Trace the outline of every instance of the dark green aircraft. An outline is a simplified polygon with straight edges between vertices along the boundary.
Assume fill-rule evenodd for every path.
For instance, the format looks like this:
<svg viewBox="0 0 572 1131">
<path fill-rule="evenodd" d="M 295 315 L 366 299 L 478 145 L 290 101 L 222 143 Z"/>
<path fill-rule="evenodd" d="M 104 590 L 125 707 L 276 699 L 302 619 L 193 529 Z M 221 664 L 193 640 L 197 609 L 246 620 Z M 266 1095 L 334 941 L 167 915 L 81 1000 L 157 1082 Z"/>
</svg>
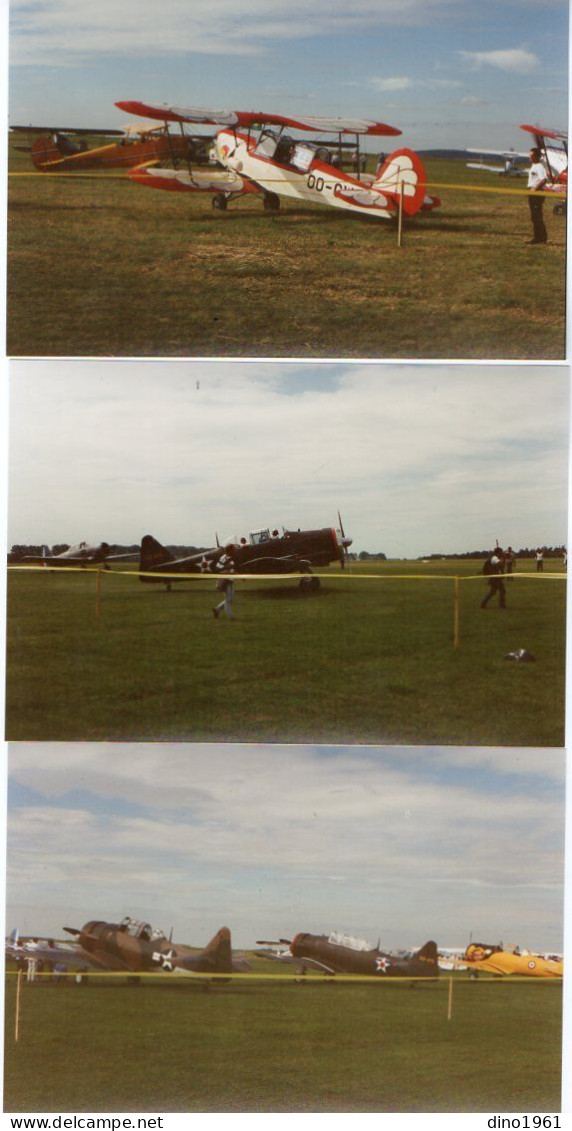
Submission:
<svg viewBox="0 0 572 1131">
<path fill-rule="evenodd" d="M 431 940 L 415 952 L 401 952 L 396 954 L 382 951 L 363 940 L 333 931 L 330 935 L 315 935 L 308 933 L 299 933 L 291 940 L 282 939 L 278 942 L 289 949 L 278 955 L 269 951 L 260 953 L 277 961 L 295 963 L 300 969 L 313 968 L 332 975 L 339 973 L 382 977 L 437 978 L 439 974 L 437 944 Z"/>
<path fill-rule="evenodd" d="M 124 972 L 131 977 L 147 972 L 166 971 L 207 975 L 217 975 L 246 971 L 250 968 L 246 960 L 232 956 L 230 928 L 222 927 L 203 950 L 174 943 L 159 930 L 155 930 L 147 923 L 127 917 L 119 923 L 100 921 L 89 921 L 80 929 L 64 926 L 65 931 L 76 938 L 77 943 L 59 945 L 52 940 L 37 940 L 32 951 L 25 947 L 6 949 L 9 956 L 18 959 L 34 957 L 37 963 L 64 964 L 67 968 L 82 972 L 91 970 Z"/>
<path fill-rule="evenodd" d="M 302 574 L 300 585 L 304 588 L 319 588 L 319 578 L 310 576 L 312 566 L 324 567 L 337 560 L 343 568 L 351 541 L 345 534 L 339 514 L 339 529 L 331 527 L 312 530 L 279 531 L 268 528 L 250 532 L 248 536 L 222 546 L 221 545 L 178 559 L 151 535 L 146 535 L 141 542 L 139 566 L 140 581 L 153 583 L 161 578 L 152 575 L 164 575 L 164 582 L 168 590 L 177 575 L 209 573 L 222 574 Z"/>
</svg>

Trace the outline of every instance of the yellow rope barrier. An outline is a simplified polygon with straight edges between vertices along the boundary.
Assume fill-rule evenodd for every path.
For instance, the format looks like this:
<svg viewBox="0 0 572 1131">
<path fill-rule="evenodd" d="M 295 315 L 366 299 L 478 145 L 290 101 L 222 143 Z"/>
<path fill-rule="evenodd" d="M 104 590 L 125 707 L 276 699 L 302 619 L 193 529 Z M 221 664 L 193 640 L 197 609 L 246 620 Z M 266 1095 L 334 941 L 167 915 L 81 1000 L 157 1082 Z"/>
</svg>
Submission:
<svg viewBox="0 0 572 1131">
<path fill-rule="evenodd" d="M 297 982 L 301 979 L 318 983 L 326 981 L 357 983 L 365 982 L 379 984 L 407 985 L 413 981 L 438 983 L 448 989 L 449 975 L 423 976 L 402 975 L 398 976 L 331 974 L 309 971 L 305 973 L 239 973 L 183 972 L 139 971 L 135 970 L 111 971 L 91 969 L 87 970 L 69 970 L 60 976 L 69 980 L 80 974 L 90 978 L 123 978 L 130 977 L 163 979 L 167 977 L 171 980 L 206 980 L 279 981 Z M 456 983 L 470 985 L 502 982 L 540 984 L 562 984 L 563 977 L 537 977 L 513 975 L 480 976 L 476 979 L 460 976 L 458 971 L 455 977 Z M 54 980 L 54 972 L 38 971 L 34 975 L 34 979 L 49 978 Z M 21 971 L 5 970 L 6 976 L 18 977 Z"/>
<path fill-rule="evenodd" d="M 502 195 L 530 196 L 531 192 L 527 189 L 516 189 L 484 185 L 470 185 L 446 182 L 425 182 L 425 189 L 440 189 L 481 193 L 495 193 Z M 129 179 L 125 172 L 119 174 L 109 173 L 85 172 L 78 170 L 67 172 L 27 172 L 15 171 L 7 173 L 9 177 L 28 177 L 57 178 L 71 177 L 72 179 L 87 178 L 108 180 L 117 179 L 125 181 Z M 540 196 L 548 198 L 566 199 L 566 189 L 561 190 L 535 191 L 534 196 Z M 271 185 L 288 183 L 288 178 L 269 177 L 257 179 L 256 183 L 263 185 Z M 360 182 L 366 187 L 370 187 L 369 182 Z M 291 180 L 292 184 L 300 184 L 297 180 Z"/>
<path fill-rule="evenodd" d="M 390 574 L 352 573 L 347 570 L 336 573 L 313 572 L 307 576 L 297 571 L 289 573 L 226 573 L 211 571 L 186 573 L 178 571 L 170 573 L 166 570 L 152 571 L 127 570 L 119 568 L 103 569 L 101 565 L 71 566 L 57 565 L 46 558 L 46 565 L 35 565 L 11 564 L 7 566 L 8 572 L 31 572 L 38 571 L 86 573 L 107 573 L 117 576 L 126 576 L 136 579 L 143 577 L 155 580 L 213 581 L 222 577 L 233 580 L 254 581 L 270 580 L 274 581 L 278 579 L 291 580 L 306 576 L 316 577 L 325 580 L 342 580 L 346 581 L 367 580 L 390 581 L 394 580 L 433 581 L 467 581 L 489 579 L 491 575 L 485 575 L 481 573 L 462 576 L 455 574 Z M 492 575 L 501 578 L 547 580 L 567 580 L 567 574 L 563 572 L 548 571 L 544 572 L 526 572 Z"/>
</svg>

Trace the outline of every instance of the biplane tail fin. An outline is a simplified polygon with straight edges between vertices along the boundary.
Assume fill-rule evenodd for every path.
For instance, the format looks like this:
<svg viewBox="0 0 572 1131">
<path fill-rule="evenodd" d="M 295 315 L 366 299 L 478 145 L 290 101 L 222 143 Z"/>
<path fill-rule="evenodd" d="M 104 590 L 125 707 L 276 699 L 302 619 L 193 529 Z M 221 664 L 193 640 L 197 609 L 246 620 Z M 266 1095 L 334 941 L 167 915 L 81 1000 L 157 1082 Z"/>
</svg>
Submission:
<svg viewBox="0 0 572 1131">
<path fill-rule="evenodd" d="M 175 560 L 173 555 L 159 542 L 152 535 L 145 535 L 141 542 L 139 561 L 139 570 L 140 574 L 151 572 L 159 566 Z M 146 578 L 141 576 L 141 580 L 149 580 Z"/>
<path fill-rule="evenodd" d="M 31 147 L 31 158 L 34 165 L 37 169 L 44 171 L 50 168 L 49 166 L 61 161 L 64 156 L 64 154 L 58 145 L 57 139 L 50 135 L 43 135 L 36 138 Z"/>
<path fill-rule="evenodd" d="M 410 216 L 416 213 L 423 207 L 426 193 L 426 175 L 424 166 L 418 155 L 410 149 L 404 148 L 395 151 L 387 157 L 372 186 L 393 197 L 398 206 L 401 195 L 403 200 L 403 210 L 405 214 Z"/>
</svg>

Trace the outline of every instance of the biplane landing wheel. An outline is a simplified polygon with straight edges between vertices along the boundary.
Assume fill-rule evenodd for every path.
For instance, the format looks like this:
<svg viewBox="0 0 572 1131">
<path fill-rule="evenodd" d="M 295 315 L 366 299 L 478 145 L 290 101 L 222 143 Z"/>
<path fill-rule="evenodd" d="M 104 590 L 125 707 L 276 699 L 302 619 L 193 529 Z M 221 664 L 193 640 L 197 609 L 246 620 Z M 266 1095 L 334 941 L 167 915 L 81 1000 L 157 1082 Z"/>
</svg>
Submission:
<svg viewBox="0 0 572 1131">
<path fill-rule="evenodd" d="M 276 193 L 270 192 L 265 192 L 263 202 L 264 209 L 270 211 L 278 211 L 280 207 L 280 198 Z"/>
<path fill-rule="evenodd" d="M 218 193 L 213 196 L 212 203 L 212 208 L 216 211 L 225 211 L 227 208 L 227 199 L 222 193 Z"/>
<path fill-rule="evenodd" d="M 311 575 L 303 575 L 299 581 L 299 587 L 303 592 L 310 593 L 316 593 L 320 587 L 320 580 L 318 577 Z"/>
<path fill-rule="evenodd" d="M 559 202 L 554 205 L 553 210 L 553 214 L 556 216 L 566 216 L 566 206 L 565 202 Z"/>
</svg>

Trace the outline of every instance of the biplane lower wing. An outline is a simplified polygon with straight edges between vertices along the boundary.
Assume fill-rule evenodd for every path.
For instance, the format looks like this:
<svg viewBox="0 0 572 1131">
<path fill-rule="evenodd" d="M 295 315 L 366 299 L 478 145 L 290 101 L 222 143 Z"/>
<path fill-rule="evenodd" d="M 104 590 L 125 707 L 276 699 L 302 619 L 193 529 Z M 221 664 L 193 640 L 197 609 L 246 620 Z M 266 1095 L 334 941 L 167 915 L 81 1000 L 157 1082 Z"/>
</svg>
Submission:
<svg viewBox="0 0 572 1131">
<path fill-rule="evenodd" d="M 138 183 L 147 187 L 174 192 L 221 194 L 226 197 L 231 197 L 249 193 L 259 193 L 261 190 L 235 173 L 223 170 L 210 172 L 159 167 L 151 164 L 142 164 L 131 169 L 128 173 L 129 178 Z"/>
</svg>

